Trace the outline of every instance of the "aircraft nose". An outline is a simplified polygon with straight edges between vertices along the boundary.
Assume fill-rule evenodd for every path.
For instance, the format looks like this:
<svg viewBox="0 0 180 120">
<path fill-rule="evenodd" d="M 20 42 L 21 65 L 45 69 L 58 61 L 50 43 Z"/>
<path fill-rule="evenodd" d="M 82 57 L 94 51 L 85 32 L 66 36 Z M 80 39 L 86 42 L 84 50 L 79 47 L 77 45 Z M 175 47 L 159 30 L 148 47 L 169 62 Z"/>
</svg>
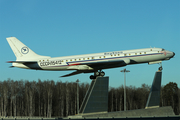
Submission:
<svg viewBox="0 0 180 120">
<path fill-rule="evenodd" d="M 175 54 L 173 51 L 173 56 L 174 58 Z"/>
<path fill-rule="evenodd" d="M 172 57 L 169 58 L 173 58 L 175 55 L 175 54 L 176 53 L 172 52 L 173 53 Z"/>
</svg>

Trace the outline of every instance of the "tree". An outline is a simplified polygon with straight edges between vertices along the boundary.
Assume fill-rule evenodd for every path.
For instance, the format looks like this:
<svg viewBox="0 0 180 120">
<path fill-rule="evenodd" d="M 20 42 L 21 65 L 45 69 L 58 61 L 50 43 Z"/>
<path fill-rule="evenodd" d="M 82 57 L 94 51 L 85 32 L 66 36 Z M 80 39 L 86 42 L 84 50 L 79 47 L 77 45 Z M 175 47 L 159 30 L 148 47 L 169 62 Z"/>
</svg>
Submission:
<svg viewBox="0 0 180 120">
<path fill-rule="evenodd" d="M 76 114 L 77 106 L 76 107 L 77 101 L 77 84 L 73 82 L 64 82 L 59 81 L 55 83 L 53 80 L 49 81 L 50 80 L 43 80 L 45 81 L 38 80 L 38 82 L 32 81 L 23 81 L 25 80 L 16 81 L 9 79 L 4 81 L 0 81 L 0 115 L 3 116 L 43 116 L 47 117 L 56 116 L 60 116 L 62 117 Z M 143 109 L 147 101 L 148 96 L 150 88 L 147 84 L 142 84 L 142 86 L 138 88 L 134 87 L 135 86 L 126 87 L 127 93 L 127 110 L 138 109 Z M 161 106 L 172 106 L 173 109 L 176 115 L 179 113 L 180 101 L 179 102 L 180 96 L 180 91 L 176 83 L 171 82 L 166 85 L 162 87 L 161 94 Z M 124 106 L 124 91 L 123 86 L 117 87 L 119 88 L 110 87 L 108 95 L 108 112 L 115 111 L 119 111 L 123 110 Z M 80 83 L 79 86 L 79 106 L 81 106 L 82 102 L 89 87 L 89 83 Z"/>
<path fill-rule="evenodd" d="M 163 93 L 164 105 L 167 106 L 172 106 L 173 110 L 174 110 L 175 114 L 179 114 L 179 107 L 178 109 L 179 104 L 178 89 L 178 87 L 176 83 L 170 82 L 169 83 L 165 85 L 163 89 Z"/>
<path fill-rule="evenodd" d="M 42 91 L 43 88 L 42 83 L 40 79 L 38 79 L 38 82 L 35 87 L 36 87 L 36 90 L 38 94 L 38 97 L 36 97 L 38 102 L 38 115 L 41 116 L 43 115 L 43 105 L 41 100 L 43 89 Z"/>
<path fill-rule="evenodd" d="M 7 112 L 8 100 L 8 96 L 9 98 L 8 93 L 8 88 L 9 90 L 8 86 L 8 82 L 6 81 L 4 81 L 2 86 L 3 90 L 3 107 L 2 105 L 3 109 L 3 116 L 7 116 Z"/>
<path fill-rule="evenodd" d="M 47 94 L 48 98 L 48 102 L 46 103 L 48 103 L 47 110 L 47 117 L 51 117 L 52 111 L 52 103 L 53 89 L 55 84 L 54 81 L 50 80 L 52 81 L 48 81 Z"/>
</svg>

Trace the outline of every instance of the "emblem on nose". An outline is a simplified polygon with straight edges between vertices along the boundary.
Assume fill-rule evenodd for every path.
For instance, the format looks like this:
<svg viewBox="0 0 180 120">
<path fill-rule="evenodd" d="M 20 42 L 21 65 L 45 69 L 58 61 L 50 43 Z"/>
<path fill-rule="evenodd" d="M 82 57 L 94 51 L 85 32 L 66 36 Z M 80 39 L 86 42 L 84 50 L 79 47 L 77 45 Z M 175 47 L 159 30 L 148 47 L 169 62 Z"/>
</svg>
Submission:
<svg viewBox="0 0 180 120">
<path fill-rule="evenodd" d="M 166 54 L 166 51 L 161 51 L 161 53 L 163 53 L 166 57 L 167 52 Z"/>
</svg>

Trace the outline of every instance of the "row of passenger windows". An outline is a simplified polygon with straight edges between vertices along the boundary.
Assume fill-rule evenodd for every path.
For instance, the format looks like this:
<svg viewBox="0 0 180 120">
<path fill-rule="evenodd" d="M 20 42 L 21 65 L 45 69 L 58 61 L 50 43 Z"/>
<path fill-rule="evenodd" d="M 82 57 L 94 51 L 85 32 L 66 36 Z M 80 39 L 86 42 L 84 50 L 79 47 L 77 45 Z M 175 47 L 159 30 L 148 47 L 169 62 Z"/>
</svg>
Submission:
<svg viewBox="0 0 180 120">
<path fill-rule="evenodd" d="M 139 54 L 141 55 L 142 54 L 146 54 L 146 52 L 140 52 Z M 128 56 L 132 55 L 134 54 L 125 54 L 123 55 L 125 56 L 130 55 Z M 138 53 L 133 53 L 135 54 L 133 55 L 138 55 Z"/>
<path fill-rule="evenodd" d="M 65 60 L 66 62 L 69 62 L 70 61 L 90 60 L 90 59 L 94 59 L 94 57 L 89 57 L 89 58 L 70 59 L 70 60 Z M 138 53 L 129 53 L 129 54 L 124 54 L 124 56 L 130 56 L 130 55 L 138 55 Z M 121 56 L 120 54 L 111 55 L 111 56 Z M 99 58 L 106 58 L 106 56 L 99 56 Z M 139 54 L 146 54 L 146 52 L 141 52 Z M 40 62 L 44 62 L 44 60 L 41 61 L 40 59 Z M 64 60 L 61 60 L 61 62 L 64 62 Z M 47 61 L 49 61 L 48 59 Z M 158 53 L 159 53 L 159 50 Z M 123 56 L 123 55 L 122 55 Z"/>
<path fill-rule="evenodd" d="M 88 58 L 84 58 L 74 59 L 66 60 L 66 62 L 71 61 L 76 61 L 84 60 L 88 60 L 92 59 L 90 60 L 94 59 L 94 57 L 90 57 Z M 101 56 L 98 58 L 106 58 L 106 56 Z M 62 60 L 62 62 L 63 62 L 63 61 Z"/>
<path fill-rule="evenodd" d="M 87 60 L 94 59 L 94 57 L 91 57 L 87 58 L 83 58 L 75 59 L 65 60 L 66 62 L 70 61 L 74 61 Z M 106 56 L 101 56 L 98 58 L 106 58 Z M 41 60 L 38 62 L 44 62 L 46 60 Z M 64 62 L 64 60 L 61 60 L 61 62 Z M 47 61 L 49 61 L 48 59 Z"/>
</svg>

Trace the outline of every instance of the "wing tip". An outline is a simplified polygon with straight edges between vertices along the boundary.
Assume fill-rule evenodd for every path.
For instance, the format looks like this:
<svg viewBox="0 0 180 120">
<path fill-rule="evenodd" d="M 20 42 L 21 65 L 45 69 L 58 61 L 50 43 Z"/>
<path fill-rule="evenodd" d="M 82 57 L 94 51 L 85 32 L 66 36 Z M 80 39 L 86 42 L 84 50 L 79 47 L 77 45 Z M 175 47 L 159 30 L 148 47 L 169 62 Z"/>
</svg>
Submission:
<svg viewBox="0 0 180 120">
<path fill-rule="evenodd" d="M 59 77 L 66 77 L 78 74 L 83 73 L 83 71 L 74 71 L 76 72 L 72 72 L 72 73 L 61 76 Z"/>
<path fill-rule="evenodd" d="M 8 61 L 5 63 L 13 63 L 13 61 Z"/>
</svg>

